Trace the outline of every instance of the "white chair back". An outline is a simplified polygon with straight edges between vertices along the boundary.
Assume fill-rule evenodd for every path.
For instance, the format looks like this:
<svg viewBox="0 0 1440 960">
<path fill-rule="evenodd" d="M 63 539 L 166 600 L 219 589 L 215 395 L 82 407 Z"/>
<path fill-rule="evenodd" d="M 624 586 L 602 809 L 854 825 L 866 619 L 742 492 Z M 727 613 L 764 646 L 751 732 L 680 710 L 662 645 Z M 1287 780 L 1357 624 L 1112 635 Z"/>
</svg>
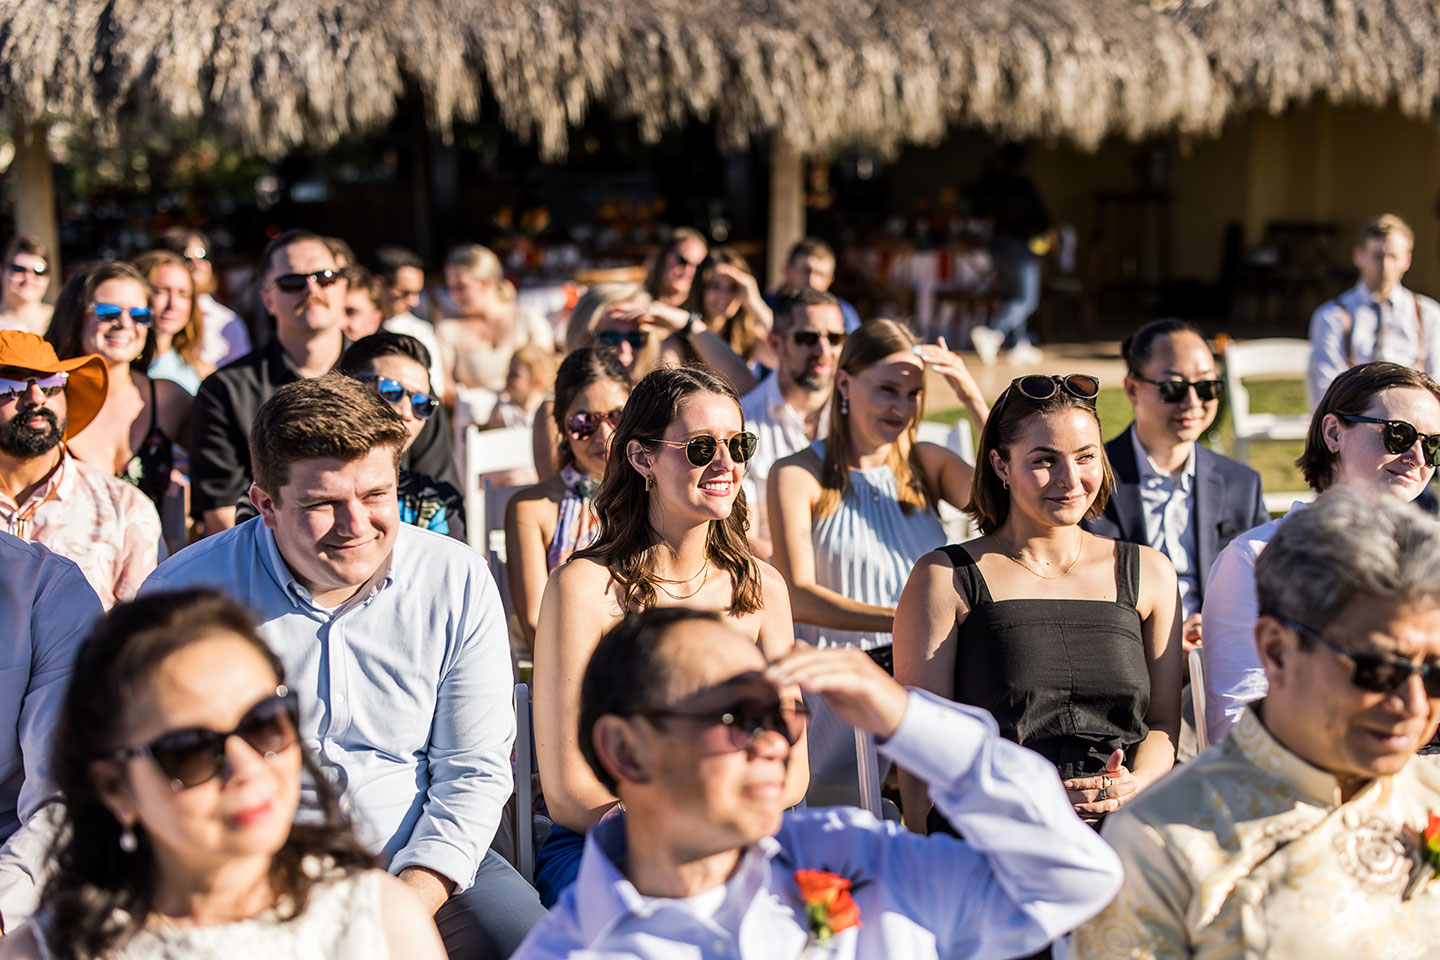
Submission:
<svg viewBox="0 0 1440 960">
<path fill-rule="evenodd" d="M 1210 746 L 1206 719 L 1206 699 L 1203 670 L 1203 659 L 1201 651 L 1198 647 L 1188 654 L 1191 694 L 1194 711 L 1197 742 L 1197 752 L 1202 752 Z"/>
<path fill-rule="evenodd" d="M 1245 378 L 1261 376 L 1304 380 L 1308 375 L 1311 347 L 1307 340 L 1290 338 L 1268 338 L 1227 344 L 1224 354 L 1226 397 L 1234 430 L 1234 457 L 1248 463 L 1250 442 L 1257 440 L 1292 440 L 1305 438 L 1309 425 L 1309 413 L 1297 414 L 1255 413 L 1251 412 L 1249 393 L 1243 382 Z"/>
<path fill-rule="evenodd" d="M 487 522 L 490 516 L 486 504 L 486 491 L 481 477 L 485 474 L 533 466 L 533 431 L 526 427 L 483 430 L 472 424 L 464 432 L 464 468 L 463 478 L 467 525 L 467 540 L 474 549 L 487 553 L 490 548 L 490 531 L 494 528 Z"/>
</svg>

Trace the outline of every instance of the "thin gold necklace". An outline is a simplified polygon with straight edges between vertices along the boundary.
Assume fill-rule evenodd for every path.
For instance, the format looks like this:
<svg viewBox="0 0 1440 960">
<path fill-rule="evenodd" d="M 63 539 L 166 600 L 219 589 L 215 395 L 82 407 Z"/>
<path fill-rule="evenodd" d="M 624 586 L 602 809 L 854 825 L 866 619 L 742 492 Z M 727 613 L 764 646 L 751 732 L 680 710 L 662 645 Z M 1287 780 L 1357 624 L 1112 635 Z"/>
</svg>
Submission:
<svg viewBox="0 0 1440 960">
<path fill-rule="evenodd" d="M 1018 549 L 1005 552 L 1005 556 L 1028 571 L 1033 575 L 1044 580 L 1057 580 L 1062 579 L 1069 574 L 1077 562 L 1083 550 L 1083 531 L 1077 526 L 1077 545 L 1074 557 L 1060 574 L 1053 576 L 1047 576 L 1036 570 L 1023 560 Z"/>
<path fill-rule="evenodd" d="M 687 580 L 681 581 L 666 580 L 658 578 L 653 578 L 657 587 L 673 600 L 682 601 L 692 598 L 702 590 L 708 581 L 709 562 L 707 558 L 704 568 Z M 699 585 L 690 594 L 678 595 L 669 590 L 664 584 L 669 583 L 686 583 L 703 573 L 703 576 Z"/>
<path fill-rule="evenodd" d="M 668 579 L 657 576 L 653 576 L 649 578 L 656 582 L 677 585 L 689 583 L 708 569 L 709 563 L 708 555 L 702 561 L 702 569 L 689 577 L 682 579 Z"/>
</svg>

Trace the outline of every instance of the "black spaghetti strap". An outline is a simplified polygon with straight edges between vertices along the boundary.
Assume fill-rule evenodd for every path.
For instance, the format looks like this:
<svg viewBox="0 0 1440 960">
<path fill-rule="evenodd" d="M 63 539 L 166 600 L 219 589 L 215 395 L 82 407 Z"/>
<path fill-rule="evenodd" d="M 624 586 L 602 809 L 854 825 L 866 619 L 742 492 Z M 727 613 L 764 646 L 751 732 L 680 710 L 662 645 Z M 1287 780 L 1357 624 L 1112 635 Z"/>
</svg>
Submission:
<svg viewBox="0 0 1440 960">
<path fill-rule="evenodd" d="M 988 587 L 973 557 L 960 544 L 952 544 L 940 548 L 953 565 L 967 603 L 971 609 L 983 603 L 993 602 Z"/>
<path fill-rule="evenodd" d="M 1116 541 L 1116 565 L 1117 603 L 1134 609 L 1138 604 L 1139 559 L 1139 548 L 1137 544 L 1123 541 Z"/>
<path fill-rule="evenodd" d="M 156 430 L 158 422 L 158 404 L 156 398 L 156 393 L 155 378 L 147 376 L 150 388 L 150 423 L 147 432 L 147 437 Z"/>
</svg>

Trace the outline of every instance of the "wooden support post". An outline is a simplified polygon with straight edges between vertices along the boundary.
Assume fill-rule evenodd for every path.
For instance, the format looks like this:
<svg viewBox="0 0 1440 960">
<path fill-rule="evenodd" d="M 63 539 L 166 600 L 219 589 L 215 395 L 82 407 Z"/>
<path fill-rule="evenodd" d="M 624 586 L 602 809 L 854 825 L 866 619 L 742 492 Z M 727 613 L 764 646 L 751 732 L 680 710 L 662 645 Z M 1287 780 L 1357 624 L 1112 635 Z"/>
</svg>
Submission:
<svg viewBox="0 0 1440 960">
<path fill-rule="evenodd" d="M 10 168 L 10 179 L 14 200 L 16 233 L 30 233 L 40 239 L 51 252 L 52 276 L 62 276 L 60 258 L 57 212 L 52 169 L 47 144 L 47 124 L 37 123 L 12 127 L 15 155 Z M 47 299 L 53 299 L 59 292 L 62 283 L 52 282 Z"/>
<path fill-rule="evenodd" d="M 781 283 L 786 256 L 793 245 L 805 236 L 805 194 L 803 156 L 777 131 L 772 137 L 771 152 L 769 209 L 766 254 L 768 288 L 773 289 Z"/>
</svg>

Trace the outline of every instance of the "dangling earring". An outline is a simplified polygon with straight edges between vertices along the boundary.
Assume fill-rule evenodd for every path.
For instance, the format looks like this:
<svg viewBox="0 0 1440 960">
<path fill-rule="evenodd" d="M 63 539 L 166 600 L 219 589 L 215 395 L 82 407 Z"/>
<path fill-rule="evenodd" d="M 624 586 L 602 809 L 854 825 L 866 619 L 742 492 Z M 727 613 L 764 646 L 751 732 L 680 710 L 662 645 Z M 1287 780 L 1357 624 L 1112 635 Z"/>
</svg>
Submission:
<svg viewBox="0 0 1440 960">
<path fill-rule="evenodd" d="M 652 487 L 652 478 L 649 476 L 645 476 L 645 490 L 647 493 L 651 491 Z"/>
<path fill-rule="evenodd" d="M 848 399 L 847 395 L 842 394 L 841 399 L 841 414 L 848 416 L 849 410 Z"/>
<path fill-rule="evenodd" d="M 1008 482 L 1003 480 L 1002 481 L 1002 488 L 1008 491 Z"/>
<path fill-rule="evenodd" d="M 118 841 L 118 845 L 122 852 L 129 854 L 135 853 L 138 849 L 138 841 L 132 826 L 127 824 L 122 830 Z"/>
</svg>

